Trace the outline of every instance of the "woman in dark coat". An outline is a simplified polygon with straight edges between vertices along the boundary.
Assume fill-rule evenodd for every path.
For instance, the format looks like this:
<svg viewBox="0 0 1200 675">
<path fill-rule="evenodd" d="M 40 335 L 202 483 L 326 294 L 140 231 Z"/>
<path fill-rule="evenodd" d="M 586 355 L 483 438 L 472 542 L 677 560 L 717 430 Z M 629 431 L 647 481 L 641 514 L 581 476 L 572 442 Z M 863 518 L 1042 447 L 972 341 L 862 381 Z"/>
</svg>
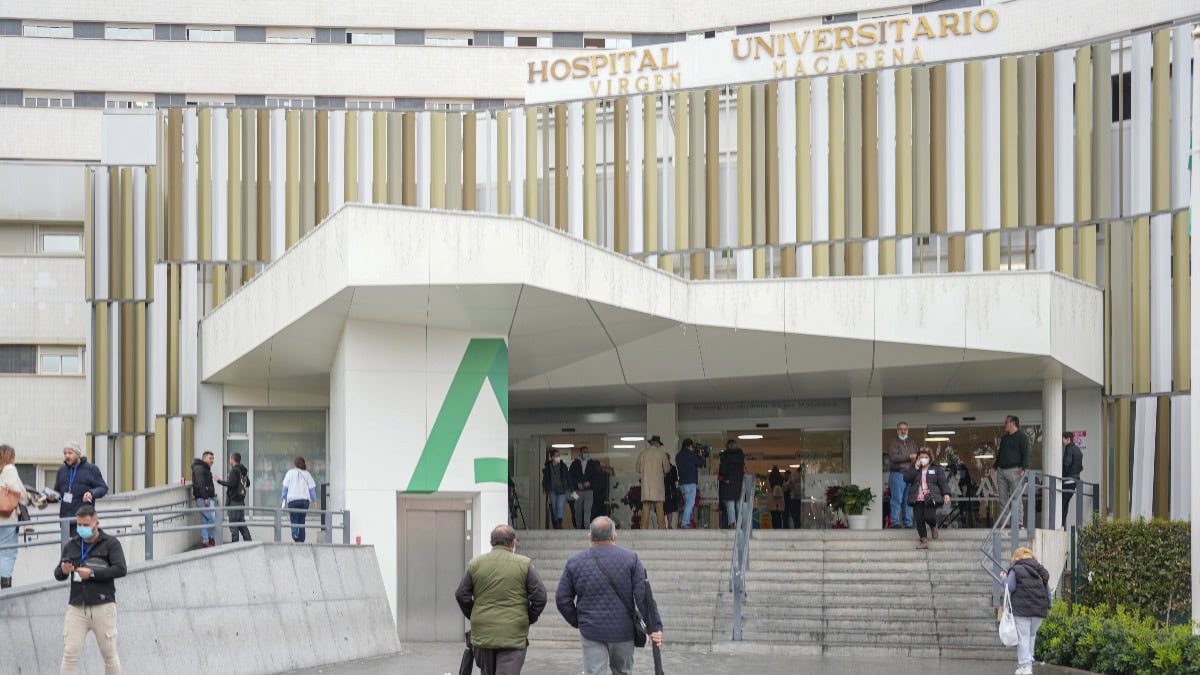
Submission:
<svg viewBox="0 0 1200 675">
<path fill-rule="evenodd" d="M 745 457 L 741 448 L 737 447 L 735 441 L 729 439 L 725 451 L 721 453 L 718 472 L 719 488 L 719 498 L 723 506 L 726 519 L 725 527 L 730 528 L 735 527 L 737 515 L 737 504 L 740 499 L 743 480 L 745 472 Z"/>
<path fill-rule="evenodd" d="M 1049 585 L 1050 574 L 1036 559 L 1030 548 L 1020 547 L 1014 553 L 1010 569 L 1000 575 L 1009 590 L 1013 615 L 1016 621 L 1018 637 L 1018 675 L 1033 675 L 1032 664 L 1035 651 L 1037 634 L 1043 620 L 1048 614 L 1051 604 Z"/>
<path fill-rule="evenodd" d="M 949 504 L 950 498 L 947 480 L 943 468 L 932 461 L 932 453 L 928 448 L 922 448 L 918 453 L 915 463 L 905 473 L 905 479 L 908 484 L 908 502 L 912 507 L 920 541 L 917 548 L 928 549 L 928 535 L 927 526 L 931 529 L 933 539 L 938 539 L 938 530 L 936 526 L 936 513 L 942 504 Z"/>
</svg>

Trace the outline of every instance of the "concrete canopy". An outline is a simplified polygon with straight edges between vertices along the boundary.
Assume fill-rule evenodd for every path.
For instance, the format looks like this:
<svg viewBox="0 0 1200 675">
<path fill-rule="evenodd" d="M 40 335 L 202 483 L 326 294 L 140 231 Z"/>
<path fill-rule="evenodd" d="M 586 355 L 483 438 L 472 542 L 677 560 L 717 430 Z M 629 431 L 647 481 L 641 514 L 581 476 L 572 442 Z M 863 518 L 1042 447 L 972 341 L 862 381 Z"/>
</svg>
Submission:
<svg viewBox="0 0 1200 675">
<path fill-rule="evenodd" d="M 782 398 L 924 395 L 1040 390 L 1044 378 L 1061 377 L 1067 389 L 1103 381 L 1102 291 L 1056 273 L 1028 272 L 807 279 L 689 281 L 527 220 L 393 207 L 347 205 L 210 314 L 201 325 L 201 369 L 204 382 L 323 393 L 345 321 L 351 319 L 408 324 L 509 336 L 511 397 L 514 407 Z"/>
</svg>

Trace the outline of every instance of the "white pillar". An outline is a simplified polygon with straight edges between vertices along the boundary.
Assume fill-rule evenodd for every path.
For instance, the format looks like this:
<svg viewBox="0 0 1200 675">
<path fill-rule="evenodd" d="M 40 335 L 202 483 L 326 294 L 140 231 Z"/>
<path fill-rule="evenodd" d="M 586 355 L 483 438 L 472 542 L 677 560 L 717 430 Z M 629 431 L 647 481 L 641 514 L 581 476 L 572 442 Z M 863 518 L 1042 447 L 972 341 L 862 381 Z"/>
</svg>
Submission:
<svg viewBox="0 0 1200 675">
<path fill-rule="evenodd" d="M 664 444 L 664 448 L 672 453 L 679 447 L 679 440 L 677 436 L 677 407 L 675 402 L 668 402 L 664 403 L 647 403 L 646 410 L 647 427 L 645 436 L 647 440 L 655 435 L 660 436 Z"/>
<path fill-rule="evenodd" d="M 881 431 L 883 427 L 882 398 L 878 397 L 851 398 L 850 463 L 850 481 L 861 488 L 870 488 L 875 499 L 870 508 L 863 512 L 867 517 L 868 529 L 880 529 L 882 525 L 884 477 L 880 449 Z"/>
<path fill-rule="evenodd" d="M 1063 384 L 1061 378 L 1048 378 L 1043 383 L 1043 393 L 1042 397 L 1043 413 L 1042 433 L 1043 439 L 1043 463 L 1041 469 L 1046 475 L 1061 476 L 1062 470 L 1062 453 L 1061 437 L 1063 430 Z M 1043 504 L 1048 505 L 1049 498 L 1057 500 L 1055 518 L 1061 520 L 1059 510 L 1061 503 L 1058 493 L 1048 490 L 1043 496 Z M 1056 525 L 1049 520 L 1050 509 L 1044 506 L 1042 527 L 1052 528 Z"/>
<path fill-rule="evenodd" d="M 1200 634 L 1200 518 L 1191 518 L 1191 578 L 1193 630 Z M 1191 237 L 1191 295 L 1193 299 L 1200 298 L 1200 238 Z M 1192 139 L 1200 139 L 1200 85 L 1200 78 L 1193 78 L 1192 91 Z M 1193 170 L 1191 176 L 1191 222 L 1196 222 L 1200 209 L 1200 171 Z M 1200 312 L 1193 306 L 1191 313 L 1191 354 L 1200 354 Z M 1193 30 L 1193 43 L 1192 47 L 1193 63 L 1200 62 L 1200 25 Z M 1190 430 L 1190 447 L 1194 450 L 1200 447 L 1200 424 L 1192 424 Z M 1200 515 L 1200 489 L 1191 491 L 1190 513 Z M 1200 419 L 1200 396 L 1190 397 L 1190 417 L 1194 420 Z M 1200 484 L 1200 461 L 1193 461 L 1190 466 L 1192 485 Z M 1191 363 L 1191 378 L 1193 382 L 1200 382 L 1200 359 L 1192 358 Z M 1192 166 L 1200 166 L 1200 144 L 1193 140 L 1191 151 Z"/>
</svg>

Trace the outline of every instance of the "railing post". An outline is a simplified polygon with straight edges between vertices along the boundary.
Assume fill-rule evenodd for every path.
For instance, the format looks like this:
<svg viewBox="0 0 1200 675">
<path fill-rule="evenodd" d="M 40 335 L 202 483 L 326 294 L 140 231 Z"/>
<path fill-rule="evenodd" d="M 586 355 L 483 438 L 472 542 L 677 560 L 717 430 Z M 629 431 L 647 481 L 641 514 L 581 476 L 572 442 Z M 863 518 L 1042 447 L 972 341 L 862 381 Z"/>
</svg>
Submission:
<svg viewBox="0 0 1200 675">
<path fill-rule="evenodd" d="M 153 513 L 146 513 L 144 516 L 144 537 L 145 559 L 147 561 L 153 560 L 154 554 L 154 544 L 153 540 L 154 534 L 154 518 Z"/>
<path fill-rule="evenodd" d="M 1010 520 L 1010 545 L 1008 558 L 1009 560 L 1019 546 L 1020 536 L 1020 530 L 1023 507 L 1023 496 L 1019 490 L 1026 488 L 1025 481 L 1023 478 L 1018 484 L 1018 491 L 1011 499 Z"/>
<path fill-rule="evenodd" d="M 1057 529 L 1057 522 L 1058 524 L 1056 509 L 1058 500 L 1057 495 L 1060 490 L 1058 486 L 1059 478 L 1054 476 L 1046 475 L 1046 483 L 1048 499 L 1049 503 L 1046 506 L 1046 511 L 1048 516 L 1048 520 L 1045 526 L 1048 529 Z"/>
<path fill-rule="evenodd" d="M 992 590 L 993 607 L 999 606 L 1001 599 L 1001 586 L 998 578 L 1002 571 L 1001 560 L 1002 553 L 1001 540 L 1003 530 L 1001 529 L 994 532 L 992 541 L 993 545 L 993 592 Z"/>
<path fill-rule="evenodd" d="M 1082 502 L 1083 494 L 1082 485 L 1083 481 L 1080 479 L 1076 479 L 1074 488 L 1075 492 L 1073 501 L 1076 505 L 1076 527 L 1082 527 L 1082 519 L 1083 507 Z"/>
<path fill-rule="evenodd" d="M 332 512 L 323 510 L 321 519 L 322 523 L 322 529 L 324 537 L 324 542 L 327 544 L 333 544 L 333 533 Z"/>
<path fill-rule="evenodd" d="M 69 520 L 60 519 L 59 523 L 60 525 L 60 549 L 66 545 L 70 538 Z"/>
<path fill-rule="evenodd" d="M 350 510 L 343 510 L 342 516 L 343 544 L 350 545 L 351 541 L 350 518 Z"/>
<path fill-rule="evenodd" d="M 275 543 L 281 543 L 282 539 L 282 525 L 281 520 L 282 512 L 282 508 L 273 509 L 274 519 L 274 539 Z"/>
<path fill-rule="evenodd" d="M 1026 532 L 1026 536 L 1029 541 L 1032 541 L 1036 528 L 1035 520 L 1036 518 L 1036 471 L 1026 470 L 1026 480 L 1027 484 L 1026 497 L 1028 501 L 1028 510 L 1025 518 Z"/>
</svg>

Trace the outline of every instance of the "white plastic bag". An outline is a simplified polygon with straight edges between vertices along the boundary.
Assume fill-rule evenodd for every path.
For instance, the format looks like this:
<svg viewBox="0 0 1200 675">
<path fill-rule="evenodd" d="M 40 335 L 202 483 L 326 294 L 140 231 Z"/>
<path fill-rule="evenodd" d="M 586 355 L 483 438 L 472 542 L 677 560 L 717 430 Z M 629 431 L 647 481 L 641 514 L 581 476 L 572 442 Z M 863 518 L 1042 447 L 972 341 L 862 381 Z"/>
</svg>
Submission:
<svg viewBox="0 0 1200 675">
<path fill-rule="evenodd" d="M 1006 585 L 1004 593 L 1004 610 L 999 623 L 999 636 L 1001 641 L 1004 646 L 1009 647 L 1017 646 L 1019 640 L 1017 628 L 1014 616 L 1012 610 L 1009 592 Z"/>
</svg>

